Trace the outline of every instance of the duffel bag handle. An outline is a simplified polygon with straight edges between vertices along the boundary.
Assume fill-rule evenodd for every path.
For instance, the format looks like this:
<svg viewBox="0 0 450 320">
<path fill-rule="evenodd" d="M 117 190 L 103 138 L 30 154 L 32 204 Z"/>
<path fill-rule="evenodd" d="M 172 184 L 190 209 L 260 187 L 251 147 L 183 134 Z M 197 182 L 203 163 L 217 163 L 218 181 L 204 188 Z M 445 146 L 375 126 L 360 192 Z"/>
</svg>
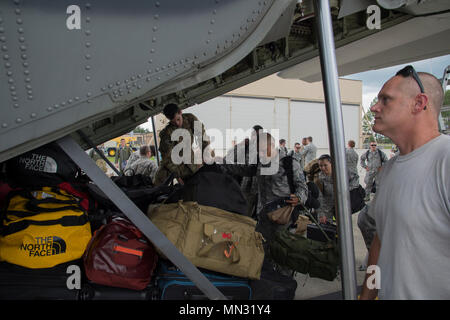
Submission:
<svg viewBox="0 0 450 320">
<path fill-rule="evenodd" d="M 238 242 L 222 241 L 221 242 L 208 244 L 201 248 L 197 253 L 197 255 L 201 257 L 205 257 L 214 249 L 220 246 L 224 247 L 223 255 L 228 259 L 230 263 L 238 263 L 240 260 L 240 256 L 238 248 Z"/>
<path fill-rule="evenodd" d="M 64 200 L 54 199 L 45 199 L 39 200 L 35 199 L 31 199 L 26 205 L 26 207 L 29 211 L 37 213 L 52 212 L 57 212 L 65 210 L 67 210 L 84 211 L 80 205 L 79 206 L 79 201 Z M 41 204 L 49 204 L 47 203 L 56 204 L 67 204 L 67 206 L 63 206 L 54 208 L 46 208 L 41 206 Z"/>
</svg>

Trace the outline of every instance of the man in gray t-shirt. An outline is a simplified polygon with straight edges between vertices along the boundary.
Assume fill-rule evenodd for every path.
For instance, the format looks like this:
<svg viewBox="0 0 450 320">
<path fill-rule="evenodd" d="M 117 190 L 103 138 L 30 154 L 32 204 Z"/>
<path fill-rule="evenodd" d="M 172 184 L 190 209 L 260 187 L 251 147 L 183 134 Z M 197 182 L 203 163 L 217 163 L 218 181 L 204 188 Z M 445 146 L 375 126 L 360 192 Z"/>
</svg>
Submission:
<svg viewBox="0 0 450 320">
<path fill-rule="evenodd" d="M 450 137 L 439 134 L 437 121 L 444 95 L 441 84 L 433 75 L 426 73 L 416 73 L 412 66 L 407 66 L 386 82 L 378 95 L 378 102 L 371 107 L 375 120 L 373 130 L 390 138 L 399 148 L 400 152 L 384 165 L 379 177 L 380 188 L 371 204 L 369 214 L 375 218 L 377 231 L 370 247 L 368 262 L 368 270 L 361 294 L 361 299 L 373 299 L 378 295 L 380 299 L 450 299 Z"/>
<path fill-rule="evenodd" d="M 378 297 L 386 299 L 450 299 L 450 136 L 440 135 L 408 154 L 395 156 L 388 162 L 380 173 L 380 184 L 384 186 L 377 191 L 375 200 L 370 209 L 375 218 L 377 234 L 382 244 L 377 263 L 381 272 L 381 286 Z"/>
</svg>

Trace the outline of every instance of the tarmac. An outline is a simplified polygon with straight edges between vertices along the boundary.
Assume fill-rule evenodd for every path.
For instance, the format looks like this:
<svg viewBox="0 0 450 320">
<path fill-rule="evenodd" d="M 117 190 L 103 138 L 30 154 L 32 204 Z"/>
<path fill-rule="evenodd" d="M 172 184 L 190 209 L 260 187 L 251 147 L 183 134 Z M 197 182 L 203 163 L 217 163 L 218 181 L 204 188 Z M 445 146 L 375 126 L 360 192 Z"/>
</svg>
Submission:
<svg viewBox="0 0 450 320">
<path fill-rule="evenodd" d="M 295 278 L 298 284 L 294 300 L 334 300 L 343 299 L 342 293 L 341 276 L 340 274 L 334 281 L 328 281 L 316 278 L 312 278 L 307 275 L 301 274 L 296 274 Z M 359 212 L 352 215 L 352 225 L 354 245 L 355 261 L 356 277 L 357 281 L 358 295 L 360 294 L 361 289 L 365 276 L 365 271 L 359 271 L 359 267 L 365 262 L 367 251 L 362 235 L 358 227 L 357 223 Z M 365 171 L 358 162 L 358 171 L 360 178 L 360 184 L 365 187 L 364 179 L 365 175 Z M 366 149 L 357 149 L 358 156 L 360 156 L 368 150 Z M 389 159 L 390 157 L 389 150 L 383 148 L 382 150 Z M 373 193 L 370 198 L 373 199 Z"/>
<path fill-rule="evenodd" d="M 295 276 L 297 283 L 297 288 L 294 300 L 322 299 L 324 300 L 337 299 L 342 299 L 341 273 L 334 281 L 328 281 L 317 278 L 312 278 L 307 275 L 297 273 Z M 359 271 L 359 268 L 364 262 L 367 252 L 362 235 L 357 225 L 357 221 L 359 213 L 352 214 L 352 221 L 354 245 L 356 277 L 358 289 L 358 295 L 360 292 L 360 287 L 362 286 L 365 276 L 365 271 Z"/>
</svg>

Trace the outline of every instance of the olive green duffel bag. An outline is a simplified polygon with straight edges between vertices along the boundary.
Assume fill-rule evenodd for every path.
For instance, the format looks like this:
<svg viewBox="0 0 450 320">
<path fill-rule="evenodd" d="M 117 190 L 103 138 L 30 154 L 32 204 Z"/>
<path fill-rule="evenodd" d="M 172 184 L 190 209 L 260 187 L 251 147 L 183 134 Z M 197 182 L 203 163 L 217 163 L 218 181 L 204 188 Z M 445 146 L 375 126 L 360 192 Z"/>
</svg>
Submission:
<svg viewBox="0 0 450 320">
<path fill-rule="evenodd" d="M 178 203 L 164 204 L 158 207 L 151 207 L 147 213 L 152 222 L 156 225 L 187 259 L 191 261 L 195 266 L 222 273 L 244 278 L 259 279 L 264 257 L 264 253 L 261 234 L 255 231 L 256 221 L 249 217 L 236 214 L 213 207 L 201 205 L 195 202 L 185 202 L 179 201 Z"/>
<path fill-rule="evenodd" d="M 340 264 L 338 249 L 335 242 L 331 241 L 326 242 L 317 241 L 305 238 L 301 235 L 292 233 L 285 229 L 277 231 L 269 244 L 271 258 L 277 263 L 282 266 L 287 267 L 300 273 L 307 274 L 311 277 L 315 277 L 330 281 L 336 279 L 339 262 Z"/>
</svg>

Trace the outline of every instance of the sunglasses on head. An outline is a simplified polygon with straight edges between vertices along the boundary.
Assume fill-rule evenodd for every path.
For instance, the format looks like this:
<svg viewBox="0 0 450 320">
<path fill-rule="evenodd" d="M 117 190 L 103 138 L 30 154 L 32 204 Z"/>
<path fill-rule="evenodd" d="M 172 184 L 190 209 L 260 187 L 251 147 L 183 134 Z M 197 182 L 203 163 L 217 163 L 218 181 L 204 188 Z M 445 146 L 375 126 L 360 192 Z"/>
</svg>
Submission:
<svg viewBox="0 0 450 320">
<path fill-rule="evenodd" d="M 414 66 L 409 65 L 400 70 L 396 73 L 396 76 L 401 76 L 406 78 L 407 77 L 412 76 L 412 77 L 416 82 L 419 86 L 421 93 L 424 93 L 424 88 L 422 83 L 417 73 L 413 67 Z M 426 110 L 426 106 L 425 105 L 424 110 Z"/>
</svg>

